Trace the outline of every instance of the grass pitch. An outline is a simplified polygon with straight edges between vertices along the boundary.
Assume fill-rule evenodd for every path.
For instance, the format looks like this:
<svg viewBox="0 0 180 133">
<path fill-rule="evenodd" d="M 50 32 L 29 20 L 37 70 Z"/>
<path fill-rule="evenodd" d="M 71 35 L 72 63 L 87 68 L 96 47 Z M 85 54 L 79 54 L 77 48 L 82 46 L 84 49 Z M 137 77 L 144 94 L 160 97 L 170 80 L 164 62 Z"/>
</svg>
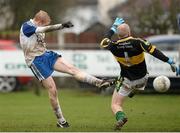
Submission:
<svg viewBox="0 0 180 133">
<path fill-rule="evenodd" d="M 30 131 L 34 131 L 58 132 L 79 131 L 83 131 L 85 132 L 90 131 L 94 132 L 103 131 L 114 131 L 113 128 L 115 121 L 115 119 L 111 112 L 110 105 L 111 100 L 111 96 L 104 96 L 90 92 L 85 91 L 63 89 L 59 91 L 59 97 L 63 112 L 71 127 L 67 129 L 61 129 L 56 127 L 56 119 L 51 109 L 47 93 L 46 91 L 42 91 L 41 97 L 36 96 L 31 92 L 19 92 L 4 94 L 0 94 L 0 132 L 15 131 L 22 132 Z M 127 98 L 124 106 L 124 110 L 126 113 L 129 119 L 128 123 L 125 125 L 121 131 L 174 131 L 180 131 L 180 95 L 136 95 L 133 99 Z"/>
</svg>

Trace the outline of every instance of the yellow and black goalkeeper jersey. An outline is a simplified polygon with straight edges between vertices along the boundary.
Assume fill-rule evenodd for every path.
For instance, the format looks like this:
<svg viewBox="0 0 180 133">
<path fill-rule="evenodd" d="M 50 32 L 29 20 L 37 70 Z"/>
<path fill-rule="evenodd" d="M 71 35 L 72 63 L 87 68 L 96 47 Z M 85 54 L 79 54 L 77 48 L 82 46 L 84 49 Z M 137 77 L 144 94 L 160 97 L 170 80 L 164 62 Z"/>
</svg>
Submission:
<svg viewBox="0 0 180 133">
<path fill-rule="evenodd" d="M 139 79 L 146 75 L 147 74 L 147 70 L 146 65 L 144 52 L 146 52 L 165 62 L 167 62 L 169 58 L 164 55 L 163 53 L 156 49 L 156 47 L 145 40 L 144 40 L 140 38 L 129 37 L 116 41 L 110 41 L 110 39 L 108 38 L 104 38 L 101 42 L 101 46 L 111 51 L 117 61 L 120 65 L 121 69 L 121 76 L 124 77 L 128 78 L 130 80 L 134 80 Z"/>
</svg>

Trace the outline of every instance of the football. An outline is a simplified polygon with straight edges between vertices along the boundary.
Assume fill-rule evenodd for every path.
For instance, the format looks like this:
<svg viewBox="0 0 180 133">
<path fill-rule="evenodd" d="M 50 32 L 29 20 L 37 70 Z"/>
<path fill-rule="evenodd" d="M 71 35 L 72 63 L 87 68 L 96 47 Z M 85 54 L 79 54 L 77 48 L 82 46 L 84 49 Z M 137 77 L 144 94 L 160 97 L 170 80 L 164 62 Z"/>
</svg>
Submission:
<svg viewBox="0 0 180 133">
<path fill-rule="evenodd" d="M 170 87 L 170 82 L 169 78 L 163 75 L 156 77 L 153 82 L 153 85 L 154 89 L 158 92 L 166 92 Z"/>
</svg>

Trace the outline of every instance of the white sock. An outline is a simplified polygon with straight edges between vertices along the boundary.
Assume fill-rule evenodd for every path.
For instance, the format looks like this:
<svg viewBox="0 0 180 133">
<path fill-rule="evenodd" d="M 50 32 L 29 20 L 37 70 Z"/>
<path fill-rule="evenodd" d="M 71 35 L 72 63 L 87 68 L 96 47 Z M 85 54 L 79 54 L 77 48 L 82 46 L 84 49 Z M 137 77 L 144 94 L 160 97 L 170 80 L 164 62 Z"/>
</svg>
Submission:
<svg viewBox="0 0 180 133">
<path fill-rule="evenodd" d="M 65 118 L 61 118 L 57 120 L 59 121 L 57 122 L 64 123 L 66 122 Z"/>
<path fill-rule="evenodd" d="M 84 77 L 83 81 L 92 85 L 99 86 L 102 82 L 102 80 L 95 77 L 91 75 L 87 74 L 85 74 Z"/>
<path fill-rule="evenodd" d="M 62 111 L 59 105 L 55 110 L 54 108 L 54 112 L 59 122 L 62 123 L 65 121 L 66 121 L 62 113 Z"/>
</svg>

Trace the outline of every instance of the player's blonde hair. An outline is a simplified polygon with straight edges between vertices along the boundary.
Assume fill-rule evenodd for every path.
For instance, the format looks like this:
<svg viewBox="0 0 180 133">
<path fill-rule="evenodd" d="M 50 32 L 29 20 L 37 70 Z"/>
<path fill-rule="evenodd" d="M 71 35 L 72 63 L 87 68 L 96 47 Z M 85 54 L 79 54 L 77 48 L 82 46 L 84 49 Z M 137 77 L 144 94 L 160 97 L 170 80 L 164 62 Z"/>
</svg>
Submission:
<svg viewBox="0 0 180 133">
<path fill-rule="evenodd" d="M 50 24 L 51 20 L 51 19 L 47 12 L 46 12 L 42 10 L 41 10 L 35 14 L 34 19 L 36 22 L 40 22 L 41 24 L 46 25 Z"/>
<path fill-rule="evenodd" d="M 126 37 L 130 36 L 131 33 L 129 25 L 125 23 L 122 24 L 117 27 L 117 33 L 120 38 Z"/>
</svg>

